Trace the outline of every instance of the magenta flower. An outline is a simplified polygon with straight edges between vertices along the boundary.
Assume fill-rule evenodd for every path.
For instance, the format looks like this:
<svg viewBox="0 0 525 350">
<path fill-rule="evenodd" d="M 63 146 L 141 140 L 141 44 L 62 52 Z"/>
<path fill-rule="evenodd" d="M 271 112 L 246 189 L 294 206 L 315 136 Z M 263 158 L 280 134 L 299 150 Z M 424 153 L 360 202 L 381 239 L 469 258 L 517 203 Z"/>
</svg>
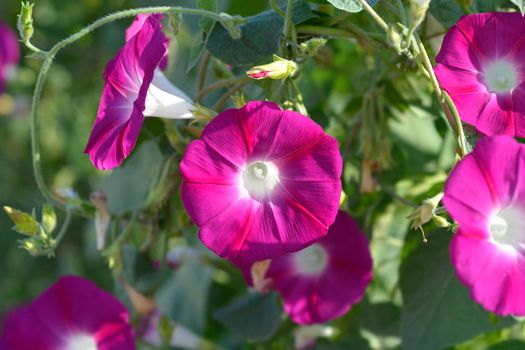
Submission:
<svg viewBox="0 0 525 350">
<path fill-rule="evenodd" d="M 336 216 L 340 198 L 342 162 L 336 140 L 325 133 L 321 127 L 307 117 L 292 111 L 282 110 L 275 103 L 254 101 L 239 109 L 228 109 L 212 120 L 204 130 L 201 139 L 190 143 L 180 165 L 183 182 L 181 192 L 184 205 L 196 225 L 200 227 L 200 238 L 204 244 L 218 255 L 238 264 L 245 264 L 279 256 L 285 253 L 300 250 L 325 235 Z"/>
<path fill-rule="evenodd" d="M 91 282 L 83 278 L 72 276 L 67 276 L 62 278 L 29 305 L 12 311 L 5 320 L 2 334 L 0 340 L 0 349 L 6 350 L 135 350 L 133 330 L 128 322 L 128 313 L 124 306 L 110 294 L 98 288 Z"/>
<path fill-rule="evenodd" d="M 6 79 L 12 75 L 13 67 L 19 62 L 20 58 L 20 54 L 18 41 L 15 33 L 7 24 L 0 22 L 0 96 L 5 90 Z"/>
<path fill-rule="evenodd" d="M 450 248 L 452 263 L 461 282 L 469 288 L 473 299 L 489 310 L 500 315 L 525 315 L 525 183 L 524 179 L 525 159 L 525 147 L 506 135 L 481 139 L 471 154 L 467 155 L 455 168 L 446 182 L 443 201 L 448 212 L 458 224 L 459 228 L 452 241 Z"/>
<path fill-rule="evenodd" d="M 512 136 L 525 137 L 525 69 L 523 65 L 525 58 L 525 47 L 522 32 L 525 28 L 525 19 L 518 13 L 484 13 L 463 16 L 448 32 L 444 39 L 441 50 L 436 60 L 435 72 L 443 89 L 450 95 L 458 110 L 462 120 L 474 126 L 481 132 L 487 135 L 503 134 Z"/>
<path fill-rule="evenodd" d="M 340 210 L 335 221 L 328 231 L 327 235 L 312 245 L 298 252 L 284 255 L 274 259 L 265 275 L 269 285 L 273 285 L 283 298 L 285 311 L 297 323 L 302 324 L 323 323 L 337 318 L 348 312 L 352 305 L 360 301 L 372 277 L 372 260 L 366 236 L 359 228 L 355 220 Z M 247 266 L 241 266 L 241 270 L 247 281 L 251 286 L 252 282 L 250 270 Z"/>
<path fill-rule="evenodd" d="M 170 83 L 162 73 L 157 69 L 161 64 L 167 49 L 167 40 L 162 31 L 162 26 L 157 15 L 151 15 L 136 20 L 128 31 L 128 36 L 136 31 L 135 35 L 131 36 L 115 57 L 106 65 L 105 76 L 106 83 L 102 95 L 96 119 L 85 152 L 90 155 L 91 162 L 99 169 L 110 169 L 120 165 L 125 158 L 129 156 L 134 147 L 144 120 L 144 116 L 153 116 L 179 119 L 192 117 L 190 110 L 192 106 L 189 98 L 181 91 Z"/>
<path fill-rule="evenodd" d="M 165 17 L 161 14 L 138 14 L 134 19 L 132 23 L 127 29 L 125 35 L 125 40 L 128 41 L 132 39 L 141 29 L 146 21 L 151 15 L 160 21 Z M 164 70 L 168 67 L 168 52 L 167 48 L 170 40 L 165 35 L 166 45 L 166 51 L 164 56 L 158 66 L 159 69 Z"/>
</svg>

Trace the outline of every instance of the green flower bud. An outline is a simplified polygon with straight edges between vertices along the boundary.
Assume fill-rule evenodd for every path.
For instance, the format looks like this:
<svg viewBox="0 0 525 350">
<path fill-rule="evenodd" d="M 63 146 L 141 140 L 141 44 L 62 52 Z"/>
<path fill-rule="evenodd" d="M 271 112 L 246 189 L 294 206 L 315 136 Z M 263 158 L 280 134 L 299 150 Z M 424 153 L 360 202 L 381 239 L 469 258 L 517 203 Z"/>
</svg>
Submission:
<svg viewBox="0 0 525 350">
<path fill-rule="evenodd" d="M 307 56 L 314 57 L 318 54 L 319 50 L 323 48 L 327 42 L 327 39 L 323 38 L 312 38 L 307 41 L 300 44 L 299 46 L 299 50 L 302 55 Z"/>
<path fill-rule="evenodd" d="M 265 65 L 256 66 L 247 71 L 246 74 L 251 78 L 256 80 L 269 78 L 275 80 L 285 80 L 290 77 L 293 77 L 297 73 L 298 69 L 298 65 L 293 61 L 284 59 L 276 55 L 273 55 L 273 62 Z"/>
<path fill-rule="evenodd" d="M 438 215 L 434 215 L 433 217 L 433 221 L 437 227 L 445 228 L 450 226 L 450 224 L 446 219 L 441 216 Z"/>
<path fill-rule="evenodd" d="M 408 219 L 412 220 L 411 228 L 414 229 L 419 228 L 431 220 L 436 216 L 435 211 L 438 205 L 444 194 L 440 193 L 436 195 L 423 201 L 421 205 L 411 213 L 408 217 Z"/>
<path fill-rule="evenodd" d="M 423 21 L 425 17 L 431 0 L 412 0 L 410 1 L 411 7 L 411 14 L 414 28 L 420 25 Z"/>
<path fill-rule="evenodd" d="M 29 214 L 13 208 L 4 205 L 4 210 L 9 217 L 15 225 L 13 228 L 16 231 L 21 234 L 32 236 L 36 235 L 39 231 L 40 227 L 34 215 Z"/>
<path fill-rule="evenodd" d="M 20 13 L 18 17 L 17 27 L 21 37 L 24 42 L 29 42 L 32 36 L 34 31 L 33 26 L 33 20 L 32 15 L 34 3 L 26 2 L 21 2 L 21 8 Z"/>
</svg>

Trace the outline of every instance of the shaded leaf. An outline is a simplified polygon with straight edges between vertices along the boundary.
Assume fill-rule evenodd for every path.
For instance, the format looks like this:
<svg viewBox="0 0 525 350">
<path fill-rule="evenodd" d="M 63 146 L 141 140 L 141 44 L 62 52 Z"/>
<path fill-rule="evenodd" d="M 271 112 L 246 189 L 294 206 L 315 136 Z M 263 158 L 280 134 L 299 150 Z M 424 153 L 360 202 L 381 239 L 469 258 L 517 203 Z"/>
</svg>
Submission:
<svg viewBox="0 0 525 350">
<path fill-rule="evenodd" d="M 520 340 L 507 340 L 494 345 L 489 348 L 488 350 L 521 350 L 525 349 L 525 342 Z"/>
<path fill-rule="evenodd" d="M 164 284 L 156 294 L 155 299 L 160 310 L 173 321 L 181 324 L 198 333 L 203 333 L 206 322 L 206 313 L 208 302 L 208 297 L 211 284 L 212 270 L 209 266 L 205 266 L 198 262 L 188 261 L 175 271 L 171 279 Z"/>
<path fill-rule="evenodd" d="M 215 26 L 209 37 L 206 47 L 213 55 L 228 64 L 237 65 L 250 65 L 258 61 L 268 57 L 277 52 L 284 24 L 283 18 L 272 10 L 269 10 L 248 18 L 246 23 L 240 26 L 241 32 L 241 39 L 232 39 L 227 30 L 222 26 Z M 298 24 L 316 17 L 306 2 L 299 1 L 294 4 L 293 13 L 293 23 Z"/>
<path fill-rule="evenodd" d="M 330 3 L 335 7 L 339 9 L 347 12 L 354 13 L 362 11 L 363 9 L 359 2 L 355 0 L 326 0 Z M 377 2 L 377 0 L 367 0 L 368 4 L 372 6 L 374 6 Z"/>
<path fill-rule="evenodd" d="M 439 229 L 429 233 L 429 240 L 428 244 L 422 244 L 407 257 L 401 268 L 400 284 L 404 302 L 401 313 L 401 326 L 402 350 L 438 350 L 467 340 L 479 334 L 511 326 L 513 322 L 512 318 L 499 318 L 487 312 L 470 298 L 468 290 L 459 283 L 449 260 L 448 246 L 452 234 L 444 229 Z"/>
<path fill-rule="evenodd" d="M 214 316 L 220 323 L 234 332 L 246 339 L 255 340 L 267 340 L 275 333 L 280 324 L 280 317 L 281 311 L 276 301 L 277 295 L 274 293 L 260 293 L 256 292 L 245 295 L 231 304 L 219 309 L 215 311 Z"/>
<path fill-rule="evenodd" d="M 385 336 L 389 335 L 398 337 L 400 325 L 399 323 L 401 311 L 399 306 L 389 302 L 371 303 L 364 301 L 361 304 L 357 320 L 359 326 L 369 331 L 378 335 Z"/>
</svg>

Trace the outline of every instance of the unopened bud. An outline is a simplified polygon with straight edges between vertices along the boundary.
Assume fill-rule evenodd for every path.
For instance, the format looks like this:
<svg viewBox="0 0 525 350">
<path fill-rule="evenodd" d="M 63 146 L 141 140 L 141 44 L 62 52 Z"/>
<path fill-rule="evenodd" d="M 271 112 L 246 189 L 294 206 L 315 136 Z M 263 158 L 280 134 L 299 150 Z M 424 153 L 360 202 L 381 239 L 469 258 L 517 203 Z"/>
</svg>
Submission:
<svg viewBox="0 0 525 350">
<path fill-rule="evenodd" d="M 267 292 L 271 290 L 273 282 L 271 279 L 266 278 L 266 273 L 269 268 L 271 264 L 271 259 L 267 259 L 261 261 L 255 262 L 252 266 L 250 271 L 253 285 L 256 290 L 260 292 Z"/>
<path fill-rule="evenodd" d="M 106 234 L 111 220 L 111 216 L 107 208 L 107 198 L 104 192 L 100 191 L 96 191 L 91 194 L 90 198 L 91 202 L 95 205 L 96 209 L 95 218 L 95 228 L 96 232 L 97 248 L 99 251 L 103 250 L 105 246 Z"/>
<path fill-rule="evenodd" d="M 294 61 L 284 59 L 276 55 L 273 55 L 273 62 L 265 65 L 256 66 L 247 71 L 246 73 L 250 78 L 259 80 L 267 78 L 275 80 L 284 80 L 290 77 L 292 77 L 297 73 L 298 67 L 297 63 L 293 62 Z"/>
<path fill-rule="evenodd" d="M 327 39 L 323 38 L 312 38 L 307 41 L 300 44 L 299 46 L 299 50 L 302 55 L 306 56 L 315 57 L 318 53 L 325 45 L 327 41 Z"/>
<path fill-rule="evenodd" d="M 143 315 L 146 315 L 150 313 L 155 309 L 156 305 L 153 299 L 147 297 L 142 294 L 125 281 L 123 281 L 123 285 L 134 308 L 137 312 Z"/>
<path fill-rule="evenodd" d="M 397 31 L 397 29 L 392 26 L 391 25 L 388 29 L 387 36 L 387 41 L 389 45 L 393 48 L 399 53 L 403 50 L 401 48 L 402 46 L 402 38 L 401 34 Z"/>
<path fill-rule="evenodd" d="M 40 227 L 34 215 L 29 214 L 19 210 L 6 206 L 3 207 L 5 212 L 13 222 L 16 225 L 12 228 L 19 233 L 29 236 L 35 236 L 39 231 Z"/>
<path fill-rule="evenodd" d="M 433 217 L 433 221 L 437 227 L 444 228 L 449 227 L 450 225 L 450 223 L 444 218 L 443 217 L 438 215 L 434 215 Z"/>
<path fill-rule="evenodd" d="M 411 13 L 413 24 L 411 24 L 415 27 L 419 26 L 423 21 L 425 17 L 431 0 L 412 0 L 410 1 L 411 7 Z M 410 40 L 410 38 L 407 39 Z"/>
<path fill-rule="evenodd" d="M 412 221 L 411 228 L 413 229 L 418 228 L 425 224 L 431 220 L 436 216 L 435 211 L 438 205 L 444 194 L 440 193 L 436 195 L 423 201 L 421 205 L 411 213 L 408 217 Z"/>
<path fill-rule="evenodd" d="M 21 37 L 24 42 L 29 42 L 34 32 L 33 27 L 33 20 L 32 15 L 34 3 L 26 2 L 21 2 L 21 8 L 19 16 L 18 14 L 18 19 L 17 26 Z"/>
</svg>

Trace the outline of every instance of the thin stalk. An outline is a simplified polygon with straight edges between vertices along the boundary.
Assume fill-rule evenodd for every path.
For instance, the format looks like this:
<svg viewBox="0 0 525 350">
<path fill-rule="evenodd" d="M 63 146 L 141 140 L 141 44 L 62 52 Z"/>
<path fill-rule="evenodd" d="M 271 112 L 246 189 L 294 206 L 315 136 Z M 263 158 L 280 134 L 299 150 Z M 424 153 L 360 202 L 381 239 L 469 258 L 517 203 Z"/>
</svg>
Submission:
<svg viewBox="0 0 525 350">
<path fill-rule="evenodd" d="M 386 32 L 388 32 L 389 27 L 388 25 L 378 13 L 369 5 L 367 1 L 363 0 L 357 0 L 362 7 L 368 12 L 380 27 Z"/>
<path fill-rule="evenodd" d="M 205 83 L 206 77 L 206 75 L 211 57 L 211 55 L 208 50 L 207 52 L 206 50 L 203 57 L 199 68 L 198 77 L 198 81 L 197 96 L 199 96 L 200 95 Z M 195 100 L 198 104 L 201 100 L 195 97 Z"/>
<path fill-rule="evenodd" d="M 200 101 L 203 97 L 212 92 L 218 89 L 244 81 L 248 81 L 251 79 L 248 77 L 243 76 L 241 77 L 235 77 L 233 78 L 220 80 L 213 83 L 209 85 L 202 89 L 198 95 L 195 98 L 196 101 Z"/>
<path fill-rule="evenodd" d="M 66 216 L 59 232 L 55 240 L 55 247 L 59 245 L 62 240 L 67 232 L 67 228 L 68 229 L 71 222 L 72 215 L 70 210 L 67 210 L 66 212 Z"/>
<path fill-rule="evenodd" d="M 285 43 L 290 38 L 291 32 L 292 23 L 293 5 L 293 1 L 295 0 L 288 0 L 286 10 L 284 22 L 283 33 L 285 41 Z"/>
</svg>

